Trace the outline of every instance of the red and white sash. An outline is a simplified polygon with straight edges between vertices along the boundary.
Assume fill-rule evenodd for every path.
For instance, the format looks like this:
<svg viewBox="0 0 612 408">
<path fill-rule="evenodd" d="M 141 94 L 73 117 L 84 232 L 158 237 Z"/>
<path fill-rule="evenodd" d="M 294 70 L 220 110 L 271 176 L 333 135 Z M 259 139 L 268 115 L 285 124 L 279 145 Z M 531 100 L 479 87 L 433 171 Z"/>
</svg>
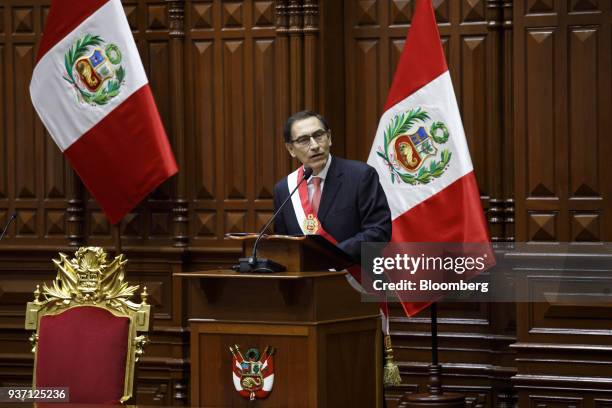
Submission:
<svg viewBox="0 0 612 408">
<path fill-rule="evenodd" d="M 298 190 L 298 194 L 294 194 L 291 199 L 294 210 L 298 223 L 304 235 L 320 235 L 324 237 L 335 244 L 338 242 L 324 230 L 316 214 L 310 205 L 310 201 L 308 195 L 308 188 L 307 183 L 302 183 Z M 288 176 L 288 187 L 289 193 L 294 190 L 298 183 L 303 178 L 304 170 L 303 166 L 302 166 Z"/>
</svg>

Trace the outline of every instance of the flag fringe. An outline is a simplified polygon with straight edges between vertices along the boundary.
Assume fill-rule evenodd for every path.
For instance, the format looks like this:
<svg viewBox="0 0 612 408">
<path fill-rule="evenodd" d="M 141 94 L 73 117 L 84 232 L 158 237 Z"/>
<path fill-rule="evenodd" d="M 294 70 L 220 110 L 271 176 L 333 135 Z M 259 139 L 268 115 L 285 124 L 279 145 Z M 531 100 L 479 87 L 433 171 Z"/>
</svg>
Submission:
<svg viewBox="0 0 612 408">
<path fill-rule="evenodd" d="M 385 387 L 396 386 L 401 384 L 401 378 L 398 366 L 396 364 L 394 361 L 393 350 L 391 346 L 391 339 L 390 335 L 385 335 L 384 341 L 385 343 L 385 362 L 383 374 L 383 383 Z"/>
</svg>

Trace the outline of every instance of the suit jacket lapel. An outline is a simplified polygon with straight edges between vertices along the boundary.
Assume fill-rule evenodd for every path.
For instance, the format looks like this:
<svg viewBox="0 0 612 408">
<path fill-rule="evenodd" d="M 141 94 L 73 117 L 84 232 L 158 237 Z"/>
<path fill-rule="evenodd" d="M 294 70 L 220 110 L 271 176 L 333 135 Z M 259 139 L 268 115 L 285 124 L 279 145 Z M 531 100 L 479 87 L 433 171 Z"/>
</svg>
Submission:
<svg viewBox="0 0 612 408">
<path fill-rule="evenodd" d="M 337 158 L 332 160 L 325 181 L 321 197 L 321 200 L 317 217 L 321 221 L 321 223 L 329 211 L 334 201 L 336 195 L 342 184 L 342 171 L 341 166 L 338 165 L 339 161 Z"/>
</svg>

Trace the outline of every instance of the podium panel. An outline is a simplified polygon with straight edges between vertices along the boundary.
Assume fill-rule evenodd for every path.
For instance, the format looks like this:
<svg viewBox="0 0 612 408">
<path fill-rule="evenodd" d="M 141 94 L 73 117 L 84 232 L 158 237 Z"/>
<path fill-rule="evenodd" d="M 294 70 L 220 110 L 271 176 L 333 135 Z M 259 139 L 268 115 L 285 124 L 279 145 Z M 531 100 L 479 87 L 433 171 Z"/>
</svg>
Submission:
<svg viewBox="0 0 612 408">
<path fill-rule="evenodd" d="M 378 329 L 379 321 L 367 318 L 359 321 L 331 323 L 317 326 L 260 324 L 237 324 L 191 321 L 192 361 L 192 398 L 191 405 L 207 407 L 248 407 L 248 400 L 236 393 L 232 380 L 232 356 L 229 350 L 230 345 L 238 344 L 243 352 L 253 347 L 263 351 L 266 346 L 275 347 L 274 362 L 274 388 L 268 397 L 257 401 L 256 406 L 269 408 L 276 407 L 331 407 L 352 406 L 377 407 L 378 392 L 375 373 L 382 376 L 377 367 L 381 367 Z"/>
<path fill-rule="evenodd" d="M 378 304 L 361 302 L 360 296 L 346 281 L 345 272 L 288 272 L 272 274 L 247 274 L 226 270 L 217 270 L 176 274 L 188 280 L 189 321 L 191 333 L 191 405 L 203 407 L 249 407 L 249 401 L 238 394 L 232 381 L 232 356 L 229 347 L 237 344 L 244 355 L 249 348 L 257 348 L 261 352 L 268 346 L 275 348 L 274 361 L 274 385 L 269 397 L 257 400 L 255 406 L 265 408 L 280 407 L 337 407 L 342 406 L 379 407 L 382 403 L 382 338 Z"/>
</svg>

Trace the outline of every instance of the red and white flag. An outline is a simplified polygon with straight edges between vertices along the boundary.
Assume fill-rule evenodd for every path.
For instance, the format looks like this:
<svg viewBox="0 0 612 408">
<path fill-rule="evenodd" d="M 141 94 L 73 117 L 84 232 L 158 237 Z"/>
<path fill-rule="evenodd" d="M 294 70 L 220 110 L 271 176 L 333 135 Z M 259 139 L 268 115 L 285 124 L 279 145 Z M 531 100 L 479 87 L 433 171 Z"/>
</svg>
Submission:
<svg viewBox="0 0 612 408">
<path fill-rule="evenodd" d="M 392 242 L 417 242 L 486 243 L 489 239 L 486 223 L 480 201 L 479 192 L 450 76 L 441 44 L 431 0 L 419 0 L 416 5 L 412 22 L 403 51 L 400 58 L 368 160 L 369 164 L 377 169 L 390 206 L 393 223 Z M 427 302 L 402 303 L 407 315 L 411 316 L 428 306 Z"/>
<path fill-rule="evenodd" d="M 95 0 L 81 1 L 53 0 L 40 46 L 30 86 L 31 99 L 38 114 L 49 133 L 70 162 L 92 195 L 99 203 L 111 223 L 115 224 L 157 186 L 178 171 L 176 163 L 150 89 L 146 75 L 120 0 Z"/>
</svg>

